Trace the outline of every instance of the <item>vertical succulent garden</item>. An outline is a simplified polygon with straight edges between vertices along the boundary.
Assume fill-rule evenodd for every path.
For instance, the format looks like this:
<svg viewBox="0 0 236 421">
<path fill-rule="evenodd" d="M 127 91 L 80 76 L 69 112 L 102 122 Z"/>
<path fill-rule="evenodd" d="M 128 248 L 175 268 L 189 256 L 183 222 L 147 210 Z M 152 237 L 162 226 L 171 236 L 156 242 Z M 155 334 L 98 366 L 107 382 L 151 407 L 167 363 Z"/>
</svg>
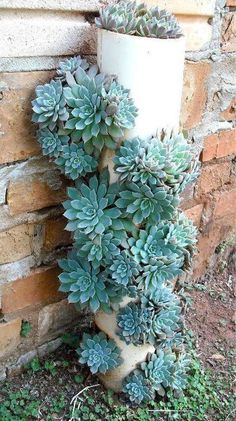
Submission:
<svg viewBox="0 0 236 421">
<path fill-rule="evenodd" d="M 61 291 L 68 293 L 68 300 L 79 309 L 88 308 L 94 313 L 100 310 L 109 313 L 117 311 L 117 334 L 124 343 L 140 346 L 146 343 L 154 345 L 155 351 L 124 380 L 123 390 L 132 402 L 139 403 L 158 395 L 163 396 L 171 388 L 178 396 L 185 387 L 188 361 L 185 351 L 183 329 L 183 310 L 180 298 L 174 290 L 176 278 L 190 269 L 196 241 L 196 229 L 183 213 L 179 210 L 180 194 L 197 176 L 197 166 L 194 162 L 190 143 L 181 133 L 161 134 L 145 139 L 138 138 L 126 139 L 127 130 L 134 128 L 138 111 L 127 89 L 119 84 L 115 76 L 100 73 L 97 65 L 91 65 L 79 56 L 61 62 L 56 75 L 51 82 L 36 88 L 36 97 L 32 102 L 33 120 L 39 127 L 37 135 L 43 154 L 48 156 L 68 178 L 74 180 L 74 186 L 68 188 L 68 200 L 64 202 L 65 216 L 68 221 L 66 228 L 73 234 L 73 248 L 66 258 L 59 261 L 62 272 L 59 277 Z M 121 2 L 104 8 L 97 22 L 97 26 L 113 31 L 141 36 L 164 38 L 176 38 L 181 36 L 181 31 L 174 17 L 157 8 L 147 9 L 144 4 L 137 6 L 135 2 Z M 95 335 L 84 334 L 78 353 L 81 364 L 87 364 L 92 373 L 104 373 L 119 366 L 122 361 L 119 348 L 114 341 L 101 332 Z M 106 148 L 115 150 L 113 160 L 117 181 L 111 184 L 108 168 L 100 169 L 101 156 Z M 129 297 L 128 304 L 120 307 L 123 297 Z"/>
</svg>

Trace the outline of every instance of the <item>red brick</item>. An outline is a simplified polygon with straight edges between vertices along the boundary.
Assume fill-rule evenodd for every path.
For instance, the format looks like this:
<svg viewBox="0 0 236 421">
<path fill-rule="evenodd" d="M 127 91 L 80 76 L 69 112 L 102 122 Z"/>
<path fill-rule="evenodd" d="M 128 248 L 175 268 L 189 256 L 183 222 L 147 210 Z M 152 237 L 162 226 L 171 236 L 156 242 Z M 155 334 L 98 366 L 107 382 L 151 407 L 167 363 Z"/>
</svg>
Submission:
<svg viewBox="0 0 236 421">
<path fill-rule="evenodd" d="M 71 244 L 72 240 L 71 237 L 71 233 L 67 231 L 65 231 L 65 227 L 67 222 L 65 218 L 59 218 L 57 219 L 51 219 L 47 221 L 46 220 L 45 227 L 44 246 L 45 250 L 50 251 L 56 248 L 56 247 Z"/>
<path fill-rule="evenodd" d="M 20 341 L 21 319 L 16 319 L 6 323 L 1 321 L 0 326 L 0 358 L 1 358 L 7 355 L 11 352 L 19 345 Z"/>
<path fill-rule="evenodd" d="M 31 108 L 31 101 L 35 95 L 34 91 L 36 86 L 44 83 L 52 77 L 53 72 L 43 71 L 38 72 L 28 72 L 6 73 L 0 74 L 0 81 L 2 97 L 0 104 L 1 125 L 0 140 L 0 164 L 27 159 L 27 158 L 40 153 L 40 148 L 35 138 L 35 127 L 31 122 L 32 109 Z"/>
<path fill-rule="evenodd" d="M 46 268 L 41 268 L 34 271 L 28 276 L 10 283 L 4 286 L 2 294 L 2 313 L 5 314 L 11 313 L 26 308 L 26 307 L 47 302 L 53 302 L 63 297 L 63 294 L 58 291 L 59 286 L 58 275 L 60 271 L 58 267 L 48 267 Z"/>
<path fill-rule="evenodd" d="M 229 155 L 233 155 L 236 154 L 236 129 L 232 129 L 234 130 L 221 132 L 219 134 L 219 141 L 217 151 L 217 158 L 221 158 Z"/>
<path fill-rule="evenodd" d="M 201 122 L 205 108 L 206 104 L 207 96 L 207 82 L 211 69 L 211 65 L 207 62 L 191 63 L 187 62 L 185 65 L 184 83 L 183 90 L 182 108 L 181 115 L 181 124 L 185 129 L 189 129 L 195 127 Z"/>
<path fill-rule="evenodd" d="M 211 160 L 216 158 L 220 158 L 236 154 L 236 129 L 232 129 L 234 130 L 229 130 L 223 131 L 207 136 L 204 142 L 204 148 L 201 155 L 201 159 L 203 162 Z"/>
<path fill-rule="evenodd" d="M 189 219 L 191 219 L 195 226 L 196 225 L 198 228 L 200 225 L 201 219 L 203 207 L 203 204 L 199 204 L 191 208 L 184 211 L 184 212 Z"/>
<path fill-rule="evenodd" d="M 228 191 L 222 192 L 217 196 L 217 200 L 216 205 L 214 211 L 214 218 L 220 218 L 228 215 L 232 215 L 232 219 L 236 219 L 236 187 L 235 189 Z"/>
<path fill-rule="evenodd" d="M 201 235 L 199 236 L 197 245 L 198 251 L 197 255 L 193 258 L 193 278 L 197 278 L 203 275 L 206 271 L 211 261 L 213 255 L 217 246 L 220 242 L 221 238 L 221 231 L 219 226 L 212 225 L 207 234 Z"/>
<path fill-rule="evenodd" d="M 232 7 L 236 7 L 236 0 L 227 0 L 226 5 L 230 7 L 231 6 Z"/>
<path fill-rule="evenodd" d="M 232 121 L 236 120 L 236 97 L 234 97 L 231 102 L 227 109 L 222 112 L 220 118 L 225 121 Z"/>
<path fill-rule="evenodd" d="M 236 13 L 232 12 L 225 14 L 227 15 L 223 18 L 222 29 L 222 50 L 226 52 L 232 52 L 236 51 Z"/>
<path fill-rule="evenodd" d="M 196 196 L 202 196 L 221 187 L 225 184 L 230 181 L 231 167 L 231 162 L 226 162 L 212 165 L 208 165 L 202 168 L 200 176 L 198 180 L 196 191 Z"/>
<path fill-rule="evenodd" d="M 218 134 L 213 134 L 206 137 L 204 143 L 204 148 L 201 154 L 201 161 L 205 162 L 213 159 L 216 158 L 217 154 L 217 150 L 219 138 Z"/>
<path fill-rule="evenodd" d="M 23 224 L 12 228 L 6 231 L 0 232 L 0 264 L 3 264 L 16 261 L 32 254 L 32 248 L 33 226 L 31 225 Z"/>
<path fill-rule="evenodd" d="M 58 190 L 54 190 L 45 182 L 37 180 L 29 180 L 25 179 L 18 182 L 10 182 L 7 197 L 7 202 L 9 207 L 9 211 L 11 215 L 16 215 L 25 212 L 29 212 L 51 206 L 56 205 L 62 202 L 66 197 L 66 190 L 65 186 L 64 186 Z"/>
</svg>

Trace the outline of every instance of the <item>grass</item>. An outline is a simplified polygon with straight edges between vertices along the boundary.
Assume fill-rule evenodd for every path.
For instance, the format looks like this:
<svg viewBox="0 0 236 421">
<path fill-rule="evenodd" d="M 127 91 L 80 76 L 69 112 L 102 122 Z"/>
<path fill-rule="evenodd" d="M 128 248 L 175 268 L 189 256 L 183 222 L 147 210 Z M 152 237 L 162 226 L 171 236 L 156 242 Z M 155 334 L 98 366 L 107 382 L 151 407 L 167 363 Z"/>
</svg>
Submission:
<svg viewBox="0 0 236 421">
<path fill-rule="evenodd" d="M 70 370 L 70 361 L 63 359 L 56 363 L 51 359 L 41 362 L 36 357 L 28 366 L 27 372 L 23 375 L 25 385 L 17 390 L 13 382 L 4 384 L 0 392 L 0 421 L 25 421 L 37 419 L 47 421 L 57 420 L 74 421 L 131 421 L 176 420 L 197 421 L 208 420 L 231 421 L 235 419 L 235 401 L 230 391 L 233 373 L 223 373 L 216 378 L 214 372 L 204 370 L 199 359 L 193 351 L 192 365 L 188 378 L 188 387 L 184 395 L 177 399 L 169 392 L 167 401 L 149 402 L 149 406 L 137 407 L 130 407 L 123 401 L 121 395 L 120 400 L 109 391 L 105 391 L 99 383 L 91 383 L 87 386 L 86 378 L 87 372 L 71 372 L 72 389 L 68 394 L 60 383 L 60 379 L 64 371 Z M 27 379 L 34 376 L 36 382 L 45 382 L 48 397 L 39 394 L 35 396 L 34 388 L 27 386 Z M 50 396 L 51 385 L 54 379 L 57 386 L 57 393 Z M 55 379 L 56 375 L 59 380 Z"/>
</svg>

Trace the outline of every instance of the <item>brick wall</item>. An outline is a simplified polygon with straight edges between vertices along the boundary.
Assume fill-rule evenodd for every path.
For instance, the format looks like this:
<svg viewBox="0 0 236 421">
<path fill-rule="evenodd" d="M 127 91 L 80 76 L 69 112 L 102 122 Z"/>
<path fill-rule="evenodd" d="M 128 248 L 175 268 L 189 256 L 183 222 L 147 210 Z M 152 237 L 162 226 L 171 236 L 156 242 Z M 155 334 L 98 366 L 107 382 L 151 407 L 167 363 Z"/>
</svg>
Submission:
<svg viewBox="0 0 236 421">
<path fill-rule="evenodd" d="M 30 102 L 34 94 L 35 86 L 50 79 L 61 56 L 77 53 L 87 54 L 92 61 L 96 50 L 93 20 L 99 1 L 62 1 L 32 0 L 26 1 L 1 2 L 4 36 L 0 43 L 0 118 L 0 379 L 19 371 L 20 367 L 36 355 L 42 355 L 56 348 L 60 343 L 57 337 L 74 323 L 82 326 L 81 318 L 58 290 L 56 259 L 65 253 L 65 249 L 70 243 L 70 236 L 64 229 L 65 224 L 60 203 L 65 199 L 66 181 L 52 164 L 42 156 L 35 138 L 34 128 L 30 122 L 31 114 Z M 181 125 L 190 131 L 196 155 L 201 155 L 202 167 L 201 174 L 196 186 L 189 189 L 183 199 L 182 207 L 200 229 L 199 252 L 194 261 L 194 277 L 200 276 L 213 261 L 216 246 L 236 229 L 236 192 L 235 169 L 236 141 L 236 88 L 235 84 L 236 54 L 235 38 L 236 24 L 235 0 L 227 1 L 228 9 L 222 5 L 222 0 L 217 0 L 216 14 L 210 22 L 213 32 L 211 43 L 203 43 L 201 50 L 187 51 L 186 58 Z M 34 42 L 28 43 L 26 33 L 19 39 L 23 29 L 15 24 L 20 18 L 21 25 L 30 32 L 29 22 L 39 30 L 31 32 Z M 20 337 L 21 324 L 23 320 L 31 322 L 32 330 L 27 338 Z M 38 36 L 44 32 L 44 39 Z M 48 43 L 45 50 L 45 38 Z M 11 35 L 13 23 L 15 28 Z"/>
</svg>

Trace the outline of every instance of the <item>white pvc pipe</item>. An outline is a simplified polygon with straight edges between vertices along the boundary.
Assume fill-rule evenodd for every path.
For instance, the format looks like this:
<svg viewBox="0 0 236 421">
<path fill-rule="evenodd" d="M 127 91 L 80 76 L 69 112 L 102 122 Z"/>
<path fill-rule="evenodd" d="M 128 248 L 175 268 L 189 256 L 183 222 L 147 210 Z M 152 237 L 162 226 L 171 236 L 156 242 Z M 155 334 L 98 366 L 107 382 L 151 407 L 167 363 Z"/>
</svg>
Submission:
<svg viewBox="0 0 236 421">
<path fill-rule="evenodd" d="M 135 128 L 126 131 L 125 138 L 131 138 L 137 136 L 148 137 L 163 129 L 178 131 L 179 123 L 183 79 L 185 44 L 184 38 L 174 39 L 159 39 L 140 37 L 120 34 L 101 29 L 98 29 L 98 64 L 102 72 L 116 75 L 119 83 L 130 90 L 130 95 L 133 99 L 138 111 Z M 100 377 L 105 386 L 116 391 L 122 390 L 122 381 L 137 365 L 145 360 L 148 354 L 156 351 L 152 345 L 148 344 L 138 346 L 128 345 L 117 336 L 116 311 L 109 315 L 103 312 L 98 312 L 95 316 L 95 322 L 98 327 L 114 340 L 121 351 L 123 362 L 118 368 L 109 371 Z M 112 182 L 116 181 L 117 176 L 113 170 L 112 157 L 114 152 L 107 149 L 103 155 L 100 167 L 108 166 Z M 123 301 L 121 306 L 126 305 Z"/>
<path fill-rule="evenodd" d="M 160 39 L 134 36 L 116 33 L 102 29 L 98 29 L 98 64 L 102 72 L 117 75 L 119 82 L 126 88 L 130 89 L 130 94 L 133 99 L 139 111 L 135 128 L 127 133 L 128 138 L 136 136 L 145 137 L 156 134 L 157 129 L 174 129 L 178 131 L 181 102 L 183 78 L 185 43 L 184 37 L 176 39 Z"/>
</svg>

